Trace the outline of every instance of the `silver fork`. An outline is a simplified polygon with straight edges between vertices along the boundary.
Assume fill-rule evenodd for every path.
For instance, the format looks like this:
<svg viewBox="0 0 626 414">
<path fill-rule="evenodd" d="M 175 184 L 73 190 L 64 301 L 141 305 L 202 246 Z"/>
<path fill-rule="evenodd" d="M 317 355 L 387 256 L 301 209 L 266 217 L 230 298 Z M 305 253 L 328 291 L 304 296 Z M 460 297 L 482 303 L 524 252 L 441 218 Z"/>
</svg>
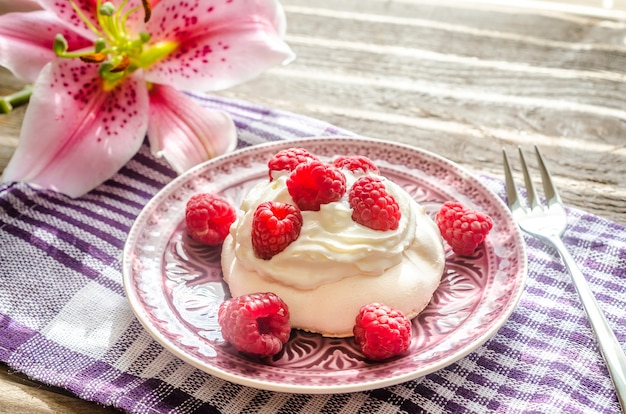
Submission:
<svg viewBox="0 0 626 414">
<path fill-rule="evenodd" d="M 507 195 L 509 207 L 515 220 L 523 231 L 554 247 L 560 255 L 572 278 L 573 283 L 579 295 L 596 338 L 599 349 L 605 361 L 614 384 L 622 412 L 626 413 L 626 356 L 622 348 L 599 306 L 583 274 L 568 251 L 561 238 L 567 226 L 566 212 L 541 155 L 539 149 L 535 147 L 540 172 L 542 179 L 546 201 L 546 205 L 542 205 L 529 174 L 522 150 L 518 148 L 527 194 L 528 202 L 526 208 L 523 204 L 513 179 L 509 160 L 503 148 L 503 154 Z"/>
</svg>

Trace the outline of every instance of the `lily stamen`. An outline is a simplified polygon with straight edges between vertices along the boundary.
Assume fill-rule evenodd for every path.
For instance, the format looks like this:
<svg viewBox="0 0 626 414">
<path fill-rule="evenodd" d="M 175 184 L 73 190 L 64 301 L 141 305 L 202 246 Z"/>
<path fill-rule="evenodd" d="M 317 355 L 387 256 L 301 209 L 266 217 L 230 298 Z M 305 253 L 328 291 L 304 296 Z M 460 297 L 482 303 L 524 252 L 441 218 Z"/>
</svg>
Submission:
<svg viewBox="0 0 626 414">
<path fill-rule="evenodd" d="M 62 35 L 58 35 L 55 41 L 55 51 L 57 56 L 65 58 L 78 58 L 85 63 L 102 63 L 98 73 L 106 80 L 108 86 L 113 86 L 121 80 L 139 68 L 145 68 L 169 54 L 177 47 L 177 43 L 163 45 L 162 43 L 146 47 L 151 38 L 150 33 L 142 32 L 133 37 L 126 28 L 130 15 L 140 10 L 140 6 L 123 11 L 128 4 L 128 0 L 123 0 L 117 8 L 111 1 L 96 0 L 96 15 L 98 28 L 92 24 L 78 8 L 74 1 L 70 0 L 78 15 L 90 29 L 98 35 L 93 52 L 67 52 L 68 45 Z M 145 21 L 151 17 L 151 5 L 149 0 L 142 0 L 142 4 L 145 14 Z"/>
<path fill-rule="evenodd" d="M 86 54 L 78 57 L 82 60 L 87 63 L 101 63 L 106 60 L 107 56 L 103 53 L 89 53 L 91 54 Z"/>
<path fill-rule="evenodd" d="M 142 4 L 144 9 L 145 16 L 144 17 L 144 23 L 147 23 L 150 19 L 152 10 L 151 7 L 149 0 L 142 0 Z"/>
<path fill-rule="evenodd" d="M 123 55 L 121 61 L 110 69 L 109 68 L 109 72 L 114 73 L 120 73 L 125 71 L 130 65 L 130 59 L 127 55 Z"/>
</svg>

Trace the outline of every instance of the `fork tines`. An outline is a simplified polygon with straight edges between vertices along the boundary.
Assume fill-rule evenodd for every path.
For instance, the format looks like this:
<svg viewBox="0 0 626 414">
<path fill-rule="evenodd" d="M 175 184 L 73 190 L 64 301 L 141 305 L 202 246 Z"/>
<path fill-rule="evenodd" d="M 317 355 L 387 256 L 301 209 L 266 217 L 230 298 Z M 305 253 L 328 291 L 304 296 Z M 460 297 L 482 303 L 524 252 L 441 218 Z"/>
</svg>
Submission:
<svg viewBox="0 0 626 414">
<path fill-rule="evenodd" d="M 545 196 L 549 207 L 555 204 L 562 204 L 560 197 L 552 181 L 551 176 L 547 168 L 543 158 L 537 146 L 534 146 L 537 158 L 539 171 L 541 175 Z M 523 208 L 520 200 L 519 193 L 515 184 L 509 160 L 505 149 L 503 149 L 503 158 L 505 170 L 505 174 L 507 197 L 509 206 L 512 210 L 520 208 Z M 529 207 L 533 209 L 539 206 L 539 198 L 532 180 L 530 176 L 528 167 L 523 153 L 520 147 L 518 147 L 522 170 L 523 175 L 526 188 Z"/>
</svg>

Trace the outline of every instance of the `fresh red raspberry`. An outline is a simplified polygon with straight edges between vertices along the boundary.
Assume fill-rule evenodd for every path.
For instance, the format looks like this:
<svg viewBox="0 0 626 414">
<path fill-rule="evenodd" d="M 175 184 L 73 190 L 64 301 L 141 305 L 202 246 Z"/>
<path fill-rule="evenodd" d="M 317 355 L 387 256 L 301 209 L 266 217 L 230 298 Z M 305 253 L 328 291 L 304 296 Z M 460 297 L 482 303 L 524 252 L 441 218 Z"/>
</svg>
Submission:
<svg viewBox="0 0 626 414">
<path fill-rule="evenodd" d="M 284 172 L 288 173 L 294 170 L 299 164 L 310 161 L 317 160 L 319 159 L 304 148 L 289 148 L 280 151 L 273 156 L 268 162 L 268 168 L 269 180 L 272 181 L 277 176 L 279 172 Z"/>
<path fill-rule="evenodd" d="M 333 165 L 338 168 L 344 168 L 356 174 L 364 174 L 369 171 L 376 174 L 380 174 L 378 167 L 368 158 L 364 156 L 355 155 L 353 156 L 339 156 L 333 161 Z"/>
<path fill-rule="evenodd" d="M 449 201 L 444 203 L 435 217 L 436 222 L 443 238 L 450 246 L 455 254 L 466 256 L 473 254 L 477 247 L 482 243 L 493 226 L 492 219 L 487 215 L 465 207 L 459 203 Z"/>
<path fill-rule="evenodd" d="M 218 312 L 218 322 L 221 328 L 223 338 L 230 343 L 238 350 L 246 354 L 259 357 L 267 357 L 277 354 L 289 339 L 291 330 L 288 307 L 282 299 L 273 293 L 254 293 L 229 299 L 221 303 Z"/>
<path fill-rule="evenodd" d="M 302 226 L 303 220 L 300 210 L 291 204 L 269 201 L 260 204 L 255 211 L 253 218 L 251 237 L 252 237 L 252 245 L 257 257 L 268 260 L 276 254 L 282 251 L 291 243 L 298 238 Z"/>
<path fill-rule="evenodd" d="M 296 204 L 302 210 L 319 211 L 321 205 L 340 200 L 346 190 L 346 179 L 344 174 L 336 168 L 320 161 L 309 161 L 309 162 L 298 165 L 290 175 L 286 182 L 287 188 L 289 193 Z"/>
<path fill-rule="evenodd" d="M 362 176 L 352 185 L 349 195 L 349 200 L 350 206 L 353 210 L 352 219 L 356 222 L 371 229 L 384 231 L 397 229 L 401 216 L 401 212 L 398 204 L 394 197 L 388 193 L 383 183 L 379 178 L 371 176 Z"/>
<path fill-rule="evenodd" d="M 411 321 L 400 311 L 379 303 L 373 303 L 361 307 L 360 311 L 356 318 L 353 330 L 355 339 L 365 357 L 372 360 L 382 360 L 403 354 L 408 350 L 411 340 Z"/>
<path fill-rule="evenodd" d="M 191 197 L 188 201 L 186 205 L 185 219 L 187 228 L 190 235 L 193 239 L 208 245 L 215 246 L 221 244 L 228 234 L 231 224 L 236 220 L 237 216 L 236 209 L 225 199 L 212 193 L 200 193 Z"/>
</svg>

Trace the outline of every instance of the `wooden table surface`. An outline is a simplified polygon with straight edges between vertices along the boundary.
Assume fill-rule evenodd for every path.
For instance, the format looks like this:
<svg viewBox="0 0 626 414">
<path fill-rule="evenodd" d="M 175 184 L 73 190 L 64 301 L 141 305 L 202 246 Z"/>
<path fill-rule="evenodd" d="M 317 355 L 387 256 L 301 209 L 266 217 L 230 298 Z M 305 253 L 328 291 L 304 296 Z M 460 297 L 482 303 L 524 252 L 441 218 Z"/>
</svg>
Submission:
<svg viewBox="0 0 626 414">
<path fill-rule="evenodd" d="M 515 7 L 507 6 L 508 1 L 394 0 L 283 0 L 289 24 L 287 40 L 299 57 L 290 65 L 273 69 L 253 81 L 218 94 L 315 117 L 366 136 L 410 144 L 439 154 L 481 174 L 502 177 L 501 150 L 522 147 L 530 153 L 533 145 L 541 146 L 565 203 L 626 226 L 626 1 L 570 1 L 567 5 L 554 1 L 517 1 Z M 106 413 L 118 411 L 85 402 L 24 378 L 5 366 L 0 369 L 0 412 L 25 413 Z M 0 171 L 5 167 L 17 145 L 25 107 L 0 117 Z M 11 93 L 25 85 L 5 70 L 0 68 L 0 95 Z M 10 3 L 0 0 L 0 12 Z"/>
</svg>

